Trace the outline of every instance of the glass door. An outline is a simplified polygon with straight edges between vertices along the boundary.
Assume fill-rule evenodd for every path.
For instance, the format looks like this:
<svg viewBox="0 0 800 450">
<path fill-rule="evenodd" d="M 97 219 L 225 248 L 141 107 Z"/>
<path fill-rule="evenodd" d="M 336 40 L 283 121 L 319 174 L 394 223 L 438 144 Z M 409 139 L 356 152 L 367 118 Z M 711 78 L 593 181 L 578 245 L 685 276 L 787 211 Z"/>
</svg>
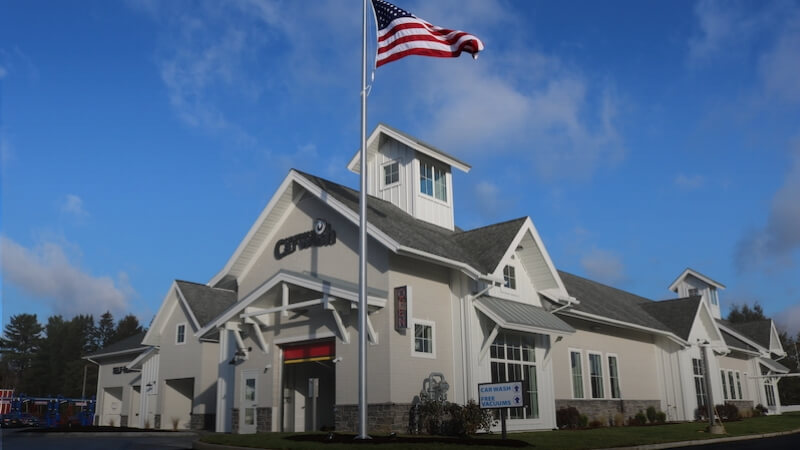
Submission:
<svg viewBox="0 0 800 450">
<path fill-rule="evenodd" d="M 255 433 L 257 426 L 257 371 L 245 371 L 242 375 L 242 392 L 240 428 L 240 433 L 245 434 Z"/>
</svg>

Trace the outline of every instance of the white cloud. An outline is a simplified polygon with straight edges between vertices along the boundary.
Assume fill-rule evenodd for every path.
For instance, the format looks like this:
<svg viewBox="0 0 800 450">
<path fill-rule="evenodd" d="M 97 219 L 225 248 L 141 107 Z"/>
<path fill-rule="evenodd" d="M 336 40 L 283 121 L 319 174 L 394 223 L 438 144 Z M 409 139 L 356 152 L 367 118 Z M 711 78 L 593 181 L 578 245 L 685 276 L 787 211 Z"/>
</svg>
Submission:
<svg viewBox="0 0 800 450">
<path fill-rule="evenodd" d="M 704 177 L 698 174 L 692 175 L 686 175 L 681 173 L 675 178 L 674 182 L 676 186 L 682 189 L 687 190 L 694 190 L 699 188 L 703 186 L 705 181 Z"/>
<path fill-rule="evenodd" d="M 511 205 L 511 201 L 507 198 L 507 195 L 502 195 L 498 186 L 493 183 L 486 181 L 482 181 L 474 186 L 472 201 L 473 200 L 479 214 L 486 219 L 497 220 L 499 215 Z"/>
<path fill-rule="evenodd" d="M 0 80 L 2 80 L 7 74 L 8 73 L 6 69 L 2 66 L 0 66 Z"/>
<path fill-rule="evenodd" d="M 794 143 L 791 156 L 792 162 L 783 184 L 772 198 L 771 206 L 766 225 L 762 228 L 749 231 L 739 242 L 736 251 L 736 261 L 738 268 L 742 271 L 748 268 L 777 264 L 781 266 L 787 266 L 792 265 L 794 256 L 800 248 L 800 195 L 800 137 Z"/>
<path fill-rule="evenodd" d="M 613 284 L 621 282 L 626 278 L 624 266 L 619 255 L 613 252 L 594 248 L 580 259 L 580 263 L 589 278 L 608 284 Z"/>
<path fill-rule="evenodd" d="M 718 57 L 742 54 L 755 35 L 768 29 L 782 16 L 785 5 L 783 2 L 768 2 L 763 5 L 738 1 L 702 0 L 695 5 L 695 15 L 697 19 L 698 32 L 688 40 L 690 62 L 695 63 L 704 62 Z"/>
<path fill-rule="evenodd" d="M 782 311 L 775 315 L 775 320 L 777 324 L 781 329 L 786 331 L 791 336 L 797 336 L 800 331 L 800 298 L 798 302 L 789 306 Z M 790 349 L 783 349 L 789 352 Z"/>
<path fill-rule="evenodd" d="M 87 211 L 83 208 L 83 200 L 78 196 L 74 194 L 67 194 L 64 198 L 61 205 L 61 211 L 75 216 L 80 218 L 88 215 Z"/>
<path fill-rule="evenodd" d="M 93 276 L 70 261 L 62 245 L 54 242 L 43 242 L 32 249 L 26 248 L 8 237 L 0 236 L 0 248 L 3 279 L 26 294 L 41 300 L 53 309 L 55 313 L 69 316 L 81 313 L 96 313 L 108 310 L 115 312 L 126 312 L 133 293 L 126 274 L 122 273 L 116 282 L 108 276 Z"/>
<path fill-rule="evenodd" d="M 800 5 L 788 16 L 782 27 L 774 47 L 761 56 L 759 63 L 759 71 L 761 76 L 765 96 L 769 99 L 790 103 L 800 103 L 800 52 Z"/>
</svg>

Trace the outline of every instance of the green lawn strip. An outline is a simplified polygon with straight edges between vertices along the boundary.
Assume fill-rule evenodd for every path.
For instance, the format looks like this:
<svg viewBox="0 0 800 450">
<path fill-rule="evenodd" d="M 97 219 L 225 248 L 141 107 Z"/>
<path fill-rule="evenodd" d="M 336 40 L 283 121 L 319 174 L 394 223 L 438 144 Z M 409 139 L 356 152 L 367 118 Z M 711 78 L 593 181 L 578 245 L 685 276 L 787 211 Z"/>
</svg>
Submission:
<svg viewBox="0 0 800 450">
<path fill-rule="evenodd" d="M 509 433 L 509 438 L 528 442 L 534 449 L 554 449 L 573 450 L 617 447 L 674 442 L 787 431 L 800 429 L 800 413 L 790 413 L 779 416 L 772 416 L 746 419 L 741 421 L 725 423 L 726 435 L 711 435 L 705 432 L 706 423 L 685 423 L 654 426 L 601 428 L 585 430 Z M 350 444 L 325 444 L 293 441 L 285 438 L 297 433 L 262 433 L 251 435 L 213 434 L 204 436 L 201 440 L 210 443 L 257 448 L 325 448 L 329 449 L 352 448 Z M 420 444 L 381 444 L 379 448 L 389 450 L 409 448 L 419 448 Z M 500 434 L 494 433 L 489 435 L 479 435 L 474 439 L 498 439 Z M 485 450 L 504 447 L 474 446 L 474 450 Z M 459 446 L 440 443 L 435 443 L 436 447 L 455 448 Z"/>
</svg>

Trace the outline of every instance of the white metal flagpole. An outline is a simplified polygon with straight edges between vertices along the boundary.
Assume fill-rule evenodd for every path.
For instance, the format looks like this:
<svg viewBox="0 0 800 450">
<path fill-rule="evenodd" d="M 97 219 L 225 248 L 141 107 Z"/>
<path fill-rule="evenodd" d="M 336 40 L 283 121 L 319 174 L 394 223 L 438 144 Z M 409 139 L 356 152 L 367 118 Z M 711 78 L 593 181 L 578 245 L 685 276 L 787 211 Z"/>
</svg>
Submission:
<svg viewBox="0 0 800 450">
<path fill-rule="evenodd" d="M 368 6 L 367 0 L 363 0 L 362 17 L 362 66 L 361 89 L 361 132 L 360 171 L 359 228 L 359 310 L 358 322 L 359 330 L 358 349 L 359 353 L 358 372 L 359 429 L 356 439 L 369 439 L 367 432 L 367 282 L 367 179 L 366 118 L 367 112 L 366 105 L 367 49 L 366 39 Z"/>
</svg>

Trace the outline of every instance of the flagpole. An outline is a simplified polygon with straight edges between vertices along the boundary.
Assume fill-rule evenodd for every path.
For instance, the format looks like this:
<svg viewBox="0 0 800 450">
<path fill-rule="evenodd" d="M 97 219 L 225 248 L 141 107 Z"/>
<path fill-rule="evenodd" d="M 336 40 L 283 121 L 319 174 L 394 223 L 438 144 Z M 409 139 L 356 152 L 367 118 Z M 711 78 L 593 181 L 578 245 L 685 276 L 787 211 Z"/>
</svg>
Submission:
<svg viewBox="0 0 800 450">
<path fill-rule="evenodd" d="M 369 439 L 367 432 L 367 306 L 367 268 L 366 264 L 367 252 L 367 186 L 366 111 L 367 46 L 366 42 L 367 24 L 367 0 L 363 0 L 362 17 L 362 59 L 361 94 L 361 130 L 360 165 L 359 232 L 359 313 L 358 320 L 359 332 L 358 349 L 359 353 L 358 374 L 359 429 L 356 439 Z"/>
</svg>

